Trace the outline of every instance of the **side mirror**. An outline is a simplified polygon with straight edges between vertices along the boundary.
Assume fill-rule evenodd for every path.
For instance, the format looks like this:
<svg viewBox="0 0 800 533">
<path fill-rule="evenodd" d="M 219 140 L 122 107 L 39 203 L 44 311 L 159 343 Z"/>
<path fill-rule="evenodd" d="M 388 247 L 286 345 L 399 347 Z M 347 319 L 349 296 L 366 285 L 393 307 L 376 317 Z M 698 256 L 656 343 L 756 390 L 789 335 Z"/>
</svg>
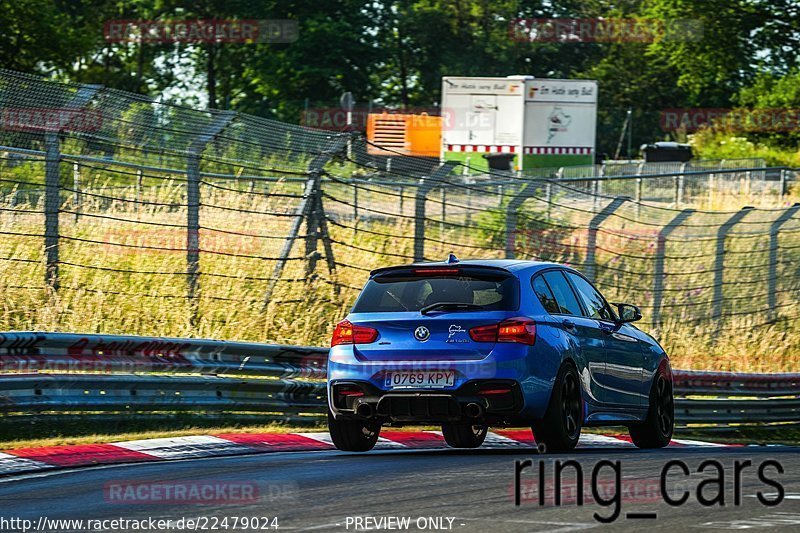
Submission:
<svg viewBox="0 0 800 533">
<path fill-rule="evenodd" d="M 616 303 L 617 311 L 618 316 L 621 323 L 625 323 L 634 322 L 642 319 L 642 315 L 640 309 L 636 306 L 631 304 L 621 303 Z"/>
</svg>

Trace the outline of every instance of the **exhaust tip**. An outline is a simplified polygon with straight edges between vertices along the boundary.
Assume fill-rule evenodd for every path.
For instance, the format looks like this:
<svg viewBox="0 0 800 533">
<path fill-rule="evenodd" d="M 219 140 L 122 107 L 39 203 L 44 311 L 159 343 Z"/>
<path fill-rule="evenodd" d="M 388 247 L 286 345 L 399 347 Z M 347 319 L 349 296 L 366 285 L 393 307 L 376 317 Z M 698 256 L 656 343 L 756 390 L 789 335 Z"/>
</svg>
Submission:
<svg viewBox="0 0 800 533">
<path fill-rule="evenodd" d="M 480 404 L 473 402 L 466 404 L 464 411 L 465 415 L 470 418 L 480 418 L 484 412 L 484 408 Z"/>
<path fill-rule="evenodd" d="M 367 418 L 372 418 L 374 411 L 372 406 L 368 403 L 362 402 L 356 408 L 356 414 L 362 417 Z"/>
</svg>

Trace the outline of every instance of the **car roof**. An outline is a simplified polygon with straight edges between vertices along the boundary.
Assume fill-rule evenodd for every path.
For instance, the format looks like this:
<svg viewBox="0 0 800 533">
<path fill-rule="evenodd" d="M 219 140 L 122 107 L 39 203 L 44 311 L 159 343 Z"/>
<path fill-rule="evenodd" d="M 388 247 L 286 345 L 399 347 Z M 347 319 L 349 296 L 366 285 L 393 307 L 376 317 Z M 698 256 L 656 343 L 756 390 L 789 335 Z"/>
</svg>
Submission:
<svg viewBox="0 0 800 533">
<path fill-rule="evenodd" d="M 408 265 L 398 265 L 372 270 L 371 275 L 381 272 L 401 268 L 419 267 L 456 266 L 478 266 L 502 269 L 511 272 L 518 272 L 530 269 L 539 270 L 552 267 L 569 268 L 568 266 L 557 263 L 515 259 L 470 259 L 466 260 L 458 260 L 455 262 L 444 261 L 432 262 L 419 262 Z"/>
</svg>

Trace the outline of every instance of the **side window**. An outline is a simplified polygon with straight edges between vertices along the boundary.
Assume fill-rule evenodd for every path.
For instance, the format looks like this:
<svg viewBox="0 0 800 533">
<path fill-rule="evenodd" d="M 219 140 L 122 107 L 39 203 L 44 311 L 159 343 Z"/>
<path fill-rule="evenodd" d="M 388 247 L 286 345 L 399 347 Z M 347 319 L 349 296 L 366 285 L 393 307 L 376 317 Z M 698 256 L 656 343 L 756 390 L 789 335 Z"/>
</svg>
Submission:
<svg viewBox="0 0 800 533">
<path fill-rule="evenodd" d="M 542 278 L 546 281 L 551 290 L 559 309 L 557 314 L 564 314 L 578 316 L 582 316 L 582 311 L 574 293 L 561 271 L 549 271 L 542 274 Z"/>
<path fill-rule="evenodd" d="M 542 276 L 537 276 L 533 279 L 532 284 L 533 290 L 547 312 L 553 314 L 560 314 L 561 312 L 554 296 L 550 288 L 547 284 Z"/>
<path fill-rule="evenodd" d="M 575 287 L 584 304 L 584 306 L 588 312 L 588 316 L 592 318 L 606 320 L 612 320 L 613 318 L 609 309 L 608 305 L 602 295 L 587 281 L 584 278 L 568 271 L 567 275 Z"/>
</svg>

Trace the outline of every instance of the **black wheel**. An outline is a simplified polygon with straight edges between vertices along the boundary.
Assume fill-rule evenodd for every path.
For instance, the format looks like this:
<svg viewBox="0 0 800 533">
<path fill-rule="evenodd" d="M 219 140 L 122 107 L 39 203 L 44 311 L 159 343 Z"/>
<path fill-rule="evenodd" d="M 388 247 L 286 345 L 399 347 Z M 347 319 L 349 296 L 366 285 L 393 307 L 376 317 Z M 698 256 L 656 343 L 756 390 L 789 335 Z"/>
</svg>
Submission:
<svg viewBox="0 0 800 533">
<path fill-rule="evenodd" d="M 449 423 L 442 426 L 442 432 L 446 442 L 450 447 L 459 448 L 476 448 L 482 445 L 486 437 L 488 431 L 488 427 L 484 425 L 475 425 L 459 423 Z"/>
<path fill-rule="evenodd" d="M 336 420 L 330 411 L 328 413 L 328 426 L 330 435 L 333 442 L 337 449 L 344 451 L 363 452 L 371 450 L 377 442 L 380 431 L 380 424 L 367 423 L 354 420 Z"/>
<path fill-rule="evenodd" d="M 668 377 L 663 371 L 659 371 L 654 380 L 650 391 L 648 414 L 644 423 L 630 426 L 629 431 L 632 441 L 638 448 L 660 448 L 668 445 L 672 437 L 674 425 L 674 403 L 672 385 Z"/>
<path fill-rule="evenodd" d="M 556 452 L 572 450 L 576 445 L 580 437 L 582 421 L 582 401 L 581 390 L 576 369 L 570 364 L 565 364 L 560 370 L 555 381 L 554 389 L 544 418 L 533 423 L 532 430 L 538 447 L 545 452 Z"/>
</svg>

